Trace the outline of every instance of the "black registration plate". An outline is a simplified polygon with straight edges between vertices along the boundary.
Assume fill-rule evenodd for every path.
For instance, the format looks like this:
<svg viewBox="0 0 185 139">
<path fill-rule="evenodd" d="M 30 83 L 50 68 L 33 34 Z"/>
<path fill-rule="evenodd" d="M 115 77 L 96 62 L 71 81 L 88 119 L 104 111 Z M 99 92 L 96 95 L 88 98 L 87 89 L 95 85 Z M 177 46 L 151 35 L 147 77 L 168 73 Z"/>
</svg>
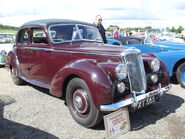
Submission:
<svg viewBox="0 0 185 139">
<path fill-rule="evenodd" d="M 139 109 L 140 109 L 149 105 L 159 100 L 159 96 L 154 96 L 150 97 L 138 102 L 138 104 L 135 108 L 134 106 L 134 110 Z"/>
</svg>

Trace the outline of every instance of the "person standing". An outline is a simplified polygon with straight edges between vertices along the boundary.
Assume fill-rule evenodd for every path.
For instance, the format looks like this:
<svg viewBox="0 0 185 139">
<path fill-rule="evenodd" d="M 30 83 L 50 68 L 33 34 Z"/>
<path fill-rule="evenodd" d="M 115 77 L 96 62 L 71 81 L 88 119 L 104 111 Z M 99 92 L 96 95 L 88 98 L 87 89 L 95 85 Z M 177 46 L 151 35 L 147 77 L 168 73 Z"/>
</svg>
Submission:
<svg viewBox="0 0 185 139">
<path fill-rule="evenodd" d="M 105 30 L 102 24 L 102 19 L 101 15 L 97 15 L 95 20 L 95 24 L 98 29 L 100 33 L 104 43 L 107 43 L 106 37 Z"/>
<path fill-rule="evenodd" d="M 114 38 L 118 38 L 118 31 L 117 27 L 114 31 L 113 36 Z"/>
<path fill-rule="evenodd" d="M 118 33 L 118 37 L 121 38 L 123 37 L 123 31 L 122 33 L 121 28 L 119 28 Z"/>
</svg>

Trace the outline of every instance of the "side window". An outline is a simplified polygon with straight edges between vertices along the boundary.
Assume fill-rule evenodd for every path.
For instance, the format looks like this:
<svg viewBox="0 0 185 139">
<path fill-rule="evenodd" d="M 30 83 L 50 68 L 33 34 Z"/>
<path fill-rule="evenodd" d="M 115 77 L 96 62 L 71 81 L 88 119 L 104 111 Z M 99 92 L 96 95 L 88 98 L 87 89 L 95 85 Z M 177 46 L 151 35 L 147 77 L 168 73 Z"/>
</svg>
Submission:
<svg viewBox="0 0 185 139">
<path fill-rule="evenodd" d="M 83 39 L 94 40 L 101 40 L 101 38 L 98 30 L 98 33 L 97 30 L 94 29 L 96 28 L 89 26 L 78 25 L 78 27 L 80 31 L 80 33 Z"/>
<path fill-rule="evenodd" d="M 85 26 L 80 26 L 79 24 L 78 28 L 79 26 L 80 33 L 83 39 L 88 39 L 87 36 L 87 32 Z"/>
<path fill-rule="evenodd" d="M 31 36 L 31 42 L 34 44 L 48 44 L 47 38 L 45 33 L 43 29 L 37 28 L 33 28 L 31 29 L 32 35 L 31 34 L 32 38 Z"/>
<path fill-rule="evenodd" d="M 27 44 L 28 42 L 28 29 L 22 29 L 19 33 L 18 39 L 18 43 L 23 44 Z"/>
<path fill-rule="evenodd" d="M 53 41 L 53 42 L 58 43 L 65 41 L 69 41 L 72 40 L 73 33 L 73 29 L 76 27 L 73 25 L 54 25 L 56 26 L 51 26 L 50 29 L 50 35 Z"/>
</svg>

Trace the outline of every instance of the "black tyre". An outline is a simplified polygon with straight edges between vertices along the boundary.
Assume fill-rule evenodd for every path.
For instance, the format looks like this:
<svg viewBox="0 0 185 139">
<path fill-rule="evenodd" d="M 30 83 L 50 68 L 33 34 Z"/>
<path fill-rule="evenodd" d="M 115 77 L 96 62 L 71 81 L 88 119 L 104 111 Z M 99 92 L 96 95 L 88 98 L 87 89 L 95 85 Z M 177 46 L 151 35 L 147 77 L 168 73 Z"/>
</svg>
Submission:
<svg viewBox="0 0 185 139">
<path fill-rule="evenodd" d="M 102 115 L 101 113 L 95 106 L 92 99 L 91 94 L 87 85 L 84 80 L 83 80 L 79 78 L 73 78 L 69 83 L 67 87 L 66 98 L 67 104 L 70 112 L 75 121 L 82 125 L 86 127 L 92 127 L 98 124 L 102 119 Z"/>
<path fill-rule="evenodd" d="M 185 63 L 182 63 L 177 69 L 176 75 L 178 83 L 182 86 L 181 87 L 185 88 Z"/>
<path fill-rule="evenodd" d="M 21 79 L 18 75 L 18 72 L 16 68 L 12 68 L 10 71 L 11 73 L 11 77 L 13 81 L 16 85 L 22 85 L 26 82 L 25 81 Z"/>
</svg>

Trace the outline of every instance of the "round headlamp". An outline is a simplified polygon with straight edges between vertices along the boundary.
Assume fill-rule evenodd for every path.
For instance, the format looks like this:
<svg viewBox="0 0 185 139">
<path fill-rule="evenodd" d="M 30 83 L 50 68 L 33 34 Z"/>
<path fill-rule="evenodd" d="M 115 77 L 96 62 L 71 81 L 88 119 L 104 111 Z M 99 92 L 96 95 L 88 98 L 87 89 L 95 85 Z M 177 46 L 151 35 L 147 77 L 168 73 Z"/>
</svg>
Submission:
<svg viewBox="0 0 185 139">
<path fill-rule="evenodd" d="M 160 67 L 160 63 L 159 59 L 155 58 L 151 63 L 151 67 L 153 71 L 154 72 L 158 71 Z"/>
<path fill-rule="evenodd" d="M 126 64 L 122 64 L 124 63 L 120 64 L 116 67 L 115 71 L 117 79 L 120 80 L 125 79 L 127 75 L 127 68 Z"/>
<path fill-rule="evenodd" d="M 1 56 L 5 56 L 6 55 L 6 51 L 4 50 L 3 49 L 0 53 Z"/>
</svg>

